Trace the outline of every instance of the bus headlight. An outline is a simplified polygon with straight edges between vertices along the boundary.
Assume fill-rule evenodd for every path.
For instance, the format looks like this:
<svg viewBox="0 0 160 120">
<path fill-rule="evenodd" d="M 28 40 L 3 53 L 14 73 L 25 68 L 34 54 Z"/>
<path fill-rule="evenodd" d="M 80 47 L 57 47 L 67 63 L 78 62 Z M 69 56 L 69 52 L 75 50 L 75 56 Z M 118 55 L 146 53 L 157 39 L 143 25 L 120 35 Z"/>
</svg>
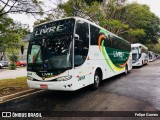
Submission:
<svg viewBox="0 0 160 120">
<path fill-rule="evenodd" d="M 29 80 L 33 80 L 33 78 L 28 76 L 27 79 Z"/>
<path fill-rule="evenodd" d="M 64 81 L 68 80 L 72 78 L 72 76 L 62 76 L 64 77 L 60 77 L 55 80 L 59 81 Z"/>
</svg>

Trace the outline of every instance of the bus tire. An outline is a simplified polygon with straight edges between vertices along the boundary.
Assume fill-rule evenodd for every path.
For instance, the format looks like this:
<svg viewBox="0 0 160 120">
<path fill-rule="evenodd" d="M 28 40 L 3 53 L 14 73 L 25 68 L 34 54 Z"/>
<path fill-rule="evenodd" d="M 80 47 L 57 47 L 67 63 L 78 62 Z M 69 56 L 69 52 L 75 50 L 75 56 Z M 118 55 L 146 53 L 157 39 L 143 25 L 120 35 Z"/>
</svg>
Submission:
<svg viewBox="0 0 160 120">
<path fill-rule="evenodd" d="M 96 71 L 94 75 L 94 82 L 91 87 L 92 87 L 93 90 L 95 90 L 99 88 L 101 80 L 101 77 L 98 71 Z"/>
<path fill-rule="evenodd" d="M 128 73 L 128 65 L 126 65 L 125 68 L 125 70 L 124 74 L 127 75 Z"/>
<path fill-rule="evenodd" d="M 143 60 L 142 63 L 141 67 L 143 67 Z"/>
</svg>

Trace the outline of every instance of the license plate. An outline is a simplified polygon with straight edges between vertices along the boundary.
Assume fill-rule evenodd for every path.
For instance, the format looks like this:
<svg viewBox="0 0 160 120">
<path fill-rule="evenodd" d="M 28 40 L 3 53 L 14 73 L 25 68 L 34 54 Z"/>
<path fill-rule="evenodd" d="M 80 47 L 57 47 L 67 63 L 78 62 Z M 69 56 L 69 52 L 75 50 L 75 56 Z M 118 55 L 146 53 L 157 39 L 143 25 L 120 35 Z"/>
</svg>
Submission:
<svg viewBox="0 0 160 120">
<path fill-rule="evenodd" d="M 48 87 L 48 85 L 44 84 L 40 84 L 40 88 L 43 89 L 47 89 Z"/>
</svg>

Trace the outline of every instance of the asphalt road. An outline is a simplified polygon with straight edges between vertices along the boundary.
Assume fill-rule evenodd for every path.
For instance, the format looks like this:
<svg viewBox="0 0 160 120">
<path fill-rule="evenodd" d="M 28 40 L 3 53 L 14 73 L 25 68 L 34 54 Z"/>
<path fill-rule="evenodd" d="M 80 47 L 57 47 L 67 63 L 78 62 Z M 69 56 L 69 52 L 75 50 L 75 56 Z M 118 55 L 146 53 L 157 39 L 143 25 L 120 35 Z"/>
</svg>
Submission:
<svg viewBox="0 0 160 120">
<path fill-rule="evenodd" d="M 0 104 L 0 111 L 160 111 L 160 60 L 156 60 L 155 62 L 152 62 L 147 65 L 140 68 L 134 68 L 127 76 L 123 75 L 119 75 L 104 81 L 99 89 L 95 91 L 93 91 L 88 87 L 82 89 L 74 92 L 47 91 L 45 91 L 32 95 Z M 86 118 L 84 119 L 91 119 L 91 118 Z M 93 120 L 98 118 L 92 118 Z M 105 119 L 104 117 L 100 119 Z M 111 117 L 107 119 L 112 119 Z M 117 117 L 113 119 L 118 119 Z M 152 118 L 147 118 L 149 120 Z"/>
</svg>

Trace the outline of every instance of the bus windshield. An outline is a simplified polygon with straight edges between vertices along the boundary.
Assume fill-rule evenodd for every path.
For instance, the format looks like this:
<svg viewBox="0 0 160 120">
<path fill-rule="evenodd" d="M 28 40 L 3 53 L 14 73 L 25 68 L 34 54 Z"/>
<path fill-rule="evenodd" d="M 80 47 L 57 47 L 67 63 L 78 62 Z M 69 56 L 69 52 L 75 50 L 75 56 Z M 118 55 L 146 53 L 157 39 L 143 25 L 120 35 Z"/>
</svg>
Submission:
<svg viewBox="0 0 160 120">
<path fill-rule="evenodd" d="M 134 54 L 133 52 L 132 56 L 132 60 L 138 60 L 138 54 Z"/>
<path fill-rule="evenodd" d="M 139 52 L 138 47 L 132 47 L 132 60 L 134 61 L 139 59 Z"/>
<path fill-rule="evenodd" d="M 75 22 L 74 19 L 65 19 L 67 20 L 62 20 L 50 23 L 49 23 L 36 27 L 33 32 L 28 48 L 28 60 L 27 58 L 28 67 L 27 69 L 31 71 L 38 71 L 43 70 L 48 71 L 57 69 L 61 70 L 64 69 L 68 69 L 72 67 L 72 40 L 74 25 Z"/>
</svg>

